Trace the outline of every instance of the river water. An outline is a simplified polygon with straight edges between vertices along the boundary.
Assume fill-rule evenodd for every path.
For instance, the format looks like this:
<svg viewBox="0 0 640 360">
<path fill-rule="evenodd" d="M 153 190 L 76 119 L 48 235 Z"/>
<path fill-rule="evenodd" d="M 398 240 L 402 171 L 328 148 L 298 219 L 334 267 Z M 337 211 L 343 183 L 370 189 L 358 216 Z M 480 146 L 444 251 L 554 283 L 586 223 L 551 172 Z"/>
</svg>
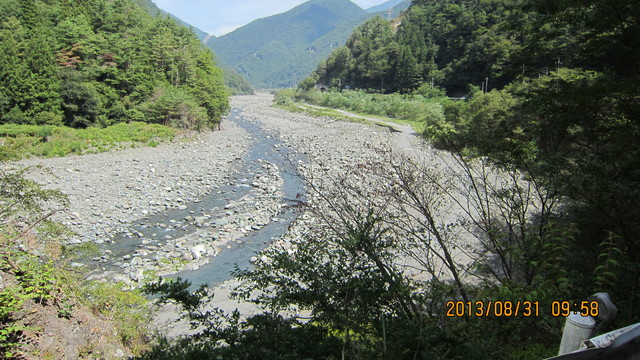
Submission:
<svg viewBox="0 0 640 360">
<path fill-rule="evenodd" d="M 86 265 L 93 269 L 93 273 L 120 270 L 120 259 L 136 256 L 136 251 L 142 247 L 160 247 L 170 238 L 184 238 L 201 230 L 185 218 L 193 218 L 207 214 L 213 223 L 225 216 L 225 207 L 231 202 L 236 201 L 248 195 L 264 161 L 277 165 L 283 181 L 282 193 L 285 195 L 281 202 L 291 206 L 283 206 L 282 211 L 267 224 L 259 229 L 246 234 L 243 238 L 230 242 L 231 248 L 224 247 L 217 255 L 209 258 L 209 262 L 195 270 L 186 270 L 169 277 L 181 277 L 192 282 L 194 288 L 202 284 L 212 286 L 231 279 L 235 269 L 245 269 L 251 266 L 250 259 L 270 244 L 275 239 L 285 234 L 297 215 L 296 204 L 303 200 L 305 191 L 304 182 L 293 173 L 292 164 L 303 161 L 304 157 L 293 152 L 273 134 L 269 134 L 256 123 L 245 118 L 240 109 L 232 109 L 227 120 L 241 126 L 249 135 L 252 140 L 250 147 L 241 160 L 236 173 L 228 184 L 220 187 L 210 194 L 196 201 L 185 204 L 179 209 L 170 209 L 138 220 L 125 232 L 119 234 L 100 245 L 101 254 L 106 251 L 110 256 L 99 263 L 85 262 Z"/>
</svg>

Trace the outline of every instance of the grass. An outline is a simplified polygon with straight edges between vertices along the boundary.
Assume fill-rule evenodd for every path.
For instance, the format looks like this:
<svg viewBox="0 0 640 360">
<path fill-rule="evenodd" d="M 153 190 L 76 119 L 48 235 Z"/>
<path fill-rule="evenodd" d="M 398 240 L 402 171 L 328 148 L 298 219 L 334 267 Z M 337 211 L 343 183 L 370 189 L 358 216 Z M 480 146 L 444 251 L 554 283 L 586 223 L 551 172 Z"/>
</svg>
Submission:
<svg viewBox="0 0 640 360">
<path fill-rule="evenodd" d="M 374 123 L 386 125 L 382 122 L 392 122 L 405 125 L 410 125 L 417 133 L 423 133 L 429 127 L 444 121 L 443 105 L 449 100 L 445 98 L 426 98 L 420 95 L 380 94 L 371 94 L 360 91 L 326 92 L 314 91 L 304 91 L 289 89 L 277 93 L 275 101 L 277 106 L 294 111 L 302 111 L 311 115 L 324 116 L 350 121 L 366 122 L 370 124 Z M 341 109 L 351 112 L 355 115 L 378 118 L 381 122 L 373 120 L 367 120 L 342 114 L 331 109 Z M 309 107 L 306 103 L 329 108 L 329 109 L 320 109 Z"/>
<path fill-rule="evenodd" d="M 302 113 L 312 116 L 317 117 L 329 117 L 336 120 L 352 122 L 367 124 L 371 125 L 375 123 L 362 117 L 358 117 L 348 116 L 337 111 L 333 109 L 323 108 L 322 109 L 309 106 L 306 104 L 299 103 L 293 106 L 278 106 L 284 109 L 289 111 Z"/>
<path fill-rule="evenodd" d="M 148 124 L 140 122 L 122 123 L 103 128 L 92 127 L 83 129 L 45 125 L 45 126 L 8 124 L 0 125 L 0 160 L 17 160 L 30 157 L 58 157 L 73 154 L 77 155 L 103 152 L 141 146 L 156 146 L 161 142 L 173 139 L 177 134 L 178 130 L 157 124 Z"/>
<path fill-rule="evenodd" d="M 355 115 L 362 116 L 362 118 L 358 117 L 351 117 L 337 111 L 337 110 L 326 108 L 321 109 L 310 107 L 306 104 L 298 104 L 299 106 L 317 110 L 324 115 L 346 117 L 354 121 L 369 124 L 376 124 L 384 126 L 389 126 L 388 122 L 404 125 L 409 125 L 416 133 L 422 133 L 425 128 L 425 122 L 412 119 L 402 119 L 387 117 L 385 117 L 375 114 L 362 113 L 354 111 L 348 111 Z M 375 119 L 379 119 L 381 121 L 376 121 Z M 373 120 L 367 118 L 375 118 Z"/>
</svg>

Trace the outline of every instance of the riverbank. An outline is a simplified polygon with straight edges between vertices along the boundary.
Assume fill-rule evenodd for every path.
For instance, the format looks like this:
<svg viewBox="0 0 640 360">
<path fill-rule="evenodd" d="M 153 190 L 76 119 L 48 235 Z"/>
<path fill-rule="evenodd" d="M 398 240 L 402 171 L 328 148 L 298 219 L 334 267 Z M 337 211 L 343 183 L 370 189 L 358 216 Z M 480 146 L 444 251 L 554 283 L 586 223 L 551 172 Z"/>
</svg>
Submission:
<svg viewBox="0 0 640 360">
<path fill-rule="evenodd" d="M 204 132 L 182 140 L 177 140 L 154 147 L 135 148 L 98 154 L 47 159 L 30 159 L 17 162 L 18 166 L 43 166 L 47 171 L 33 173 L 33 179 L 48 188 L 59 189 L 69 197 L 70 204 L 68 212 L 56 214 L 56 218 L 78 235 L 69 238 L 70 243 L 105 240 L 117 232 L 125 230 L 125 225 L 145 216 L 173 208 L 180 208 L 184 203 L 198 198 L 229 181 L 238 161 L 249 146 L 249 140 L 245 131 L 235 124 L 226 123 L 222 131 Z"/>
<path fill-rule="evenodd" d="M 352 167 L 384 162 L 378 149 L 401 149 L 406 152 L 415 152 L 422 148 L 420 139 L 411 133 L 392 131 L 386 126 L 373 126 L 308 116 L 272 107 L 272 95 L 261 95 L 233 97 L 230 118 L 241 115 L 246 122 L 258 125 L 264 130 L 263 138 L 255 138 L 234 121 L 223 121 L 223 131 L 203 133 L 192 139 L 163 144 L 155 148 L 140 148 L 94 155 L 22 161 L 18 165 L 43 165 L 51 170 L 36 175 L 35 179 L 48 187 L 62 190 L 70 199 L 69 211 L 58 215 L 57 219 L 70 227 L 78 235 L 68 238 L 69 243 L 99 244 L 100 252 L 89 261 L 89 265 L 95 265 L 91 278 L 106 281 L 122 281 L 132 287 L 140 286 L 147 280 L 201 266 L 222 249 L 234 247 L 245 236 L 278 221 L 284 207 L 283 172 L 294 170 L 277 164 L 268 157 L 286 147 L 306 157 L 305 161 L 296 163 L 299 172 L 308 175 L 320 166 L 329 176 L 338 176 Z M 272 246 L 290 248 L 320 222 L 311 213 L 304 213 L 286 230 L 286 235 L 275 237 Z M 228 308 L 238 307 L 245 312 L 254 311 L 252 306 L 231 301 L 227 295 L 234 280 L 218 285 L 214 305 L 223 304 Z M 267 152 L 249 173 L 244 173 L 247 153 L 257 143 L 267 143 L 274 139 L 282 143 L 260 150 Z M 123 241 L 136 245 L 125 256 L 109 249 L 109 241 L 117 233 L 124 234 Z M 202 197 L 218 193 L 222 202 L 213 207 L 201 202 Z M 161 236 L 161 244 L 149 240 L 149 234 Z M 220 271 L 231 271 L 234 263 L 227 263 Z M 188 227 L 185 237 L 173 233 Z M 256 255 L 252 252 L 244 256 L 248 259 Z M 83 263 L 73 263 L 79 268 L 84 267 Z M 173 317 L 170 311 L 162 317 Z M 312 197 L 307 201 L 318 202 Z M 245 191 L 242 196 L 236 194 Z"/>
<path fill-rule="evenodd" d="M 277 108 L 271 106 L 273 97 L 267 93 L 250 96 L 240 96 L 234 97 L 231 104 L 233 109 L 241 109 L 244 117 L 249 121 L 257 123 L 268 133 L 279 139 L 295 153 L 303 154 L 307 158 L 304 162 L 293 164 L 303 175 L 310 175 L 321 166 L 328 175 L 335 177 L 360 164 L 378 163 L 384 160 L 376 150 L 386 148 L 401 149 L 407 152 L 414 152 L 414 146 L 419 147 L 422 140 L 415 136 L 409 127 L 404 127 L 408 132 L 392 131 L 387 126 L 374 126 L 335 120 L 330 118 L 318 118 Z M 273 241 L 271 246 L 294 252 L 296 242 L 300 241 L 321 222 L 310 212 L 304 211 L 289 227 L 286 233 Z M 260 311 L 254 304 L 232 300 L 230 294 L 235 286 L 239 284 L 237 280 L 229 280 L 212 288 L 211 291 L 215 294 L 211 306 L 230 312 L 237 308 L 245 317 Z M 190 328 L 186 322 L 177 324 L 173 321 L 177 318 L 174 306 L 166 306 L 160 309 L 156 317 L 156 326 L 162 329 L 164 334 L 173 337 L 188 333 Z M 319 199 L 308 193 L 307 201 L 318 204 Z M 254 257 L 253 261 L 264 261 Z M 291 167 L 285 171 L 295 171 Z"/>
</svg>

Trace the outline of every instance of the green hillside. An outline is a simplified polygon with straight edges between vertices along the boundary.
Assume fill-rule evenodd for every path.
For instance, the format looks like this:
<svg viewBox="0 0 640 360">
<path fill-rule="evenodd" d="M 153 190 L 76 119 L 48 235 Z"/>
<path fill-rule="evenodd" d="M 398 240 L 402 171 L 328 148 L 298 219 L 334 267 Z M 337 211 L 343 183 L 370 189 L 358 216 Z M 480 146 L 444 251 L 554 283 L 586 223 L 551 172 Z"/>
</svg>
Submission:
<svg viewBox="0 0 640 360">
<path fill-rule="evenodd" d="M 65 0 L 46 1 L 32 0 L 4 0 L 0 5 L 0 124 L 11 123 L 37 125 L 62 125 L 79 128 L 94 126 L 106 126 L 121 122 L 140 121 L 189 128 L 216 125 L 228 107 L 228 93 L 224 85 L 221 72 L 215 65 L 211 52 L 205 48 L 192 32 L 166 17 L 149 15 L 148 10 L 129 0 L 110 1 L 104 0 L 88 0 L 75 4 Z"/>
<path fill-rule="evenodd" d="M 251 94 L 255 91 L 244 77 L 236 72 L 221 59 L 217 58 L 216 60 L 216 64 L 223 72 L 225 83 L 232 94 Z M 169 16 L 181 25 L 192 30 L 200 40 L 204 42 L 214 37 L 199 29 L 183 21 L 177 17 L 157 7 L 157 5 L 150 0 L 133 0 L 146 10 L 150 15 L 157 16 Z"/>
<path fill-rule="evenodd" d="M 155 3 L 150 0 L 134 0 L 134 2 L 138 4 L 144 8 L 149 14 L 155 16 L 159 14 L 164 15 L 168 15 L 172 18 L 179 24 L 188 28 L 192 29 L 198 38 L 202 41 L 206 39 L 210 35 L 202 30 L 187 23 L 174 15 L 167 12 L 157 7 Z"/>
<path fill-rule="evenodd" d="M 347 0 L 311 0 L 285 13 L 257 20 L 224 36 L 210 39 L 207 44 L 221 58 L 240 74 L 246 76 L 250 83 L 258 87 L 284 87 L 294 85 L 317 65 L 318 61 L 330 53 L 332 44 L 337 45 L 342 43 L 355 26 L 365 20 L 368 15 L 364 10 Z M 336 40 L 322 38 L 331 34 Z"/>
</svg>

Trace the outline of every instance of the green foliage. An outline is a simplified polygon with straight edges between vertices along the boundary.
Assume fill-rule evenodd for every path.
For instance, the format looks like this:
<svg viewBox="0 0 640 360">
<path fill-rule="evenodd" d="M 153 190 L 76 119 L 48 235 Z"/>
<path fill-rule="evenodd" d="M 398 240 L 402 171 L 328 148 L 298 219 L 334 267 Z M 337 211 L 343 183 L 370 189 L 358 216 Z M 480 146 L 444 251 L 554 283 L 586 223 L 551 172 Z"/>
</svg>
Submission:
<svg viewBox="0 0 640 360">
<path fill-rule="evenodd" d="M 312 323 L 304 323 L 277 315 L 264 313 L 241 319 L 238 311 L 227 314 L 216 308 L 206 307 L 213 296 L 203 285 L 192 294 L 187 290 L 191 284 L 179 278 L 174 281 L 159 282 L 148 284 L 145 288 L 148 293 L 160 294 L 159 303 L 175 302 L 182 310 L 181 316 L 190 322 L 192 329 L 198 329 L 195 335 L 181 339 L 172 344 L 163 340 L 153 349 L 138 359 L 246 359 L 255 358 L 302 359 L 319 357 L 338 358 L 340 346 L 338 339 L 331 335 L 327 329 Z"/>
<path fill-rule="evenodd" d="M 115 321 L 120 339 L 136 353 L 146 347 L 146 334 L 149 315 L 144 306 L 147 300 L 135 292 L 124 292 L 115 284 L 99 284 L 87 281 L 69 273 L 54 262 L 62 251 L 58 241 L 62 228 L 48 219 L 56 212 L 67 207 L 67 198 L 60 191 L 44 189 L 26 177 L 32 168 L 0 170 L 0 277 L 2 284 L 0 291 L 0 357 L 8 359 L 21 359 L 21 348 L 28 339 L 22 336 L 24 331 L 31 330 L 21 319 L 25 311 L 33 310 L 37 306 L 57 312 L 58 316 L 69 319 L 73 317 L 79 300 L 84 307 L 89 307 L 101 316 Z"/>
<path fill-rule="evenodd" d="M 515 62 L 514 58 L 522 50 L 522 35 L 514 24 L 525 26 L 531 22 L 527 14 L 514 10 L 518 2 L 511 0 L 476 1 L 472 0 L 459 1 L 440 0 L 436 1 L 414 1 L 408 12 L 402 15 L 402 21 L 392 34 L 391 24 L 379 18 L 370 20 L 353 32 L 345 47 L 335 50 L 326 61 L 321 62 L 312 76 L 317 83 L 340 88 L 347 86 L 353 88 L 410 93 L 427 83 L 445 89 L 447 93 L 457 95 L 466 93 L 469 84 L 479 84 L 490 78 L 490 88 L 501 88 L 520 74 L 517 69 L 522 69 L 522 63 Z M 335 79 L 340 79 L 340 84 L 335 84 Z"/>
<path fill-rule="evenodd" d="M 130 290 L 126 291 L 122 290 L 123 284 L 89 282 L 75 289 L 75 292 L 81 300 L 81 302 L 96 314 L 111 319 L 115 324 L 118 331 L 118 336 L 122 342 L 124 344 L 132 349 L 135 354 L 147 348 L 147 344 L 148 325 L 151 319 L 150 314 L 147 308 L 147 300 L 139 290 Z M 78 279 L 71 279 L 75 282 Z"/>
<path fill-rule="evenodd" d="M 60 284 L 52 265 L 39 259 L 22 249 L 29 249 L 39 252 L 44 251 L 48 239 L 44 236 L 40 239 L 44 244 L 26 241 L 33 231 L 42 231 L 48 221 L 48 217 L 66 205 L 66 199 L 59 191 L 42 189 L 39 185 L 25 177 L 31 169 L 24 168 L 11 171 L 4 170 L 0 171 L 0 275 L 3 285 L 0 291 L 0 353 L 5 359 L 17 358 L 20 346 L 23 340 L 20 336 L 23 331 L 27 329 L 24 325 L 15 322 L 15 314 L 21 310 L 25 301 L 34 301 L 41 304 L 50 304 L 58 300 Z"/>
<path fill-rule="evenodd" d="M 346 45 L 335 50 L 326 61 L 322 61 L 312 76 L 317 84 L 327 85 L 340 90 L 346 86 L 363 89 L 374 89 L 378 91 L 385 91 L 385 81 L 390 82 L 392 77 L 387 74 L 392 66 L 389 59 L 393 59 L 393 55 L 397 49 L 397 45 L 394 40 L 390 24 L 379 16 L 375 16 L 356 28 L 347 41 Z M 306 79 L 303 83 L 311 83 L 312 79 Z M 308 84 L 305 88 L 310 88 Z"/>
<path fill-rule="evenodd" d="M 165 122 L 180 127 L 196 128 L 217 126 L 224 112 L 228 109 L 228 93 L 224 85 L 222 74 L 215 66 L 212 53 L 206 50 L 191 31 L 164 17 L 152 17 L 131 0 L 113 2 L 98 0 L 90 0 L 79 5 L 63 1 L 46 2 L 34 0 L 19 2 L 20 9 L 15 16 L 7 16 L 0 29 L 0 123 L 64 125 L 79 128 L 110 125 L 131 120 L 150 122 L 159 122 L 154 113 L 145 112 L 159 88 L 175 88 L 174 105 L 176 116 Z"/>
<path fill-rule="evenodd" d="M 246 78 L 236 72 L 223 68 L 225 83 L 230 90 L 233 95 L 251 95 L 255 93 L 254 89 L 251 85 L 246 79 Z"/>
<path fill-rule="evenodd" d="M 622 267 L 621 261 L 624 257 L 622 251 L 617 243 L 620 238 L 612 234 L 601 243 L 601 251 L 597 259 L 599 265 L 594 269 L 595 277 L 596 275 L 595 281 L 599 290 L 606 291 L 614 286 L 617 279 L 623 274 L 621 274 Z"/>
<path fill-rule="evenodd" d="M 376 89 L 384 92 L 386 74 L 390 68 L 389 58 L 396 47 L 389 22 L 385 20 L 380 16 L 376 16 L 357 28 L 352 34 L 345 47 L 350 50 L 350 57 L 343 61 L 350 65 L 348 72 L 352 73 L 353 78 L 358 79 L 357 84 L 352 87 L 367 89 Z M 339 56 L 339 52 L 335 53 Z"/>
<path fill-rule="evenodd" d="M 70 154 L 78 154 L 102 152 L 123 147 L 129 143 L 136 144 L 157 146 L 158 142 L 173 139 L 177 133 L 175 129 L 157 124 L 149 124 L 141 122 L 133 122 L 129 124 L 121 123 L 103 128 L 91 127 L 84 129 L 77 129 L 55 126 L 18 125 L 10 124 L 0 125 L 0 139 L 3 143 L 0 153 L 0 159 L 7 160 L 14 160 L 32 156 L 50 157 L 63 156 Z M 170 124 L 177 126 L 181 124 L 175 122 Z"/>
<path fill-rule="evenodd" d="M 361 91 L 345 91 L 339 92 L 301 91 L 295 93 L 295 99 L 316 105 L 347 110 L 363 114 L 375 115 L 407 121 L 413 126 L 416 131 L 421 132 L 428 128 L 432 130 L 441 126 L 446 126 L 445 121 L 443 104 L 449 103 L 446 98 L 426 98 L 420 95 L 380 94 L 372 94 Z M 276 101 L 285 102 L 292 98 L 286 91 L 277 96 Z"/>
</svg>

